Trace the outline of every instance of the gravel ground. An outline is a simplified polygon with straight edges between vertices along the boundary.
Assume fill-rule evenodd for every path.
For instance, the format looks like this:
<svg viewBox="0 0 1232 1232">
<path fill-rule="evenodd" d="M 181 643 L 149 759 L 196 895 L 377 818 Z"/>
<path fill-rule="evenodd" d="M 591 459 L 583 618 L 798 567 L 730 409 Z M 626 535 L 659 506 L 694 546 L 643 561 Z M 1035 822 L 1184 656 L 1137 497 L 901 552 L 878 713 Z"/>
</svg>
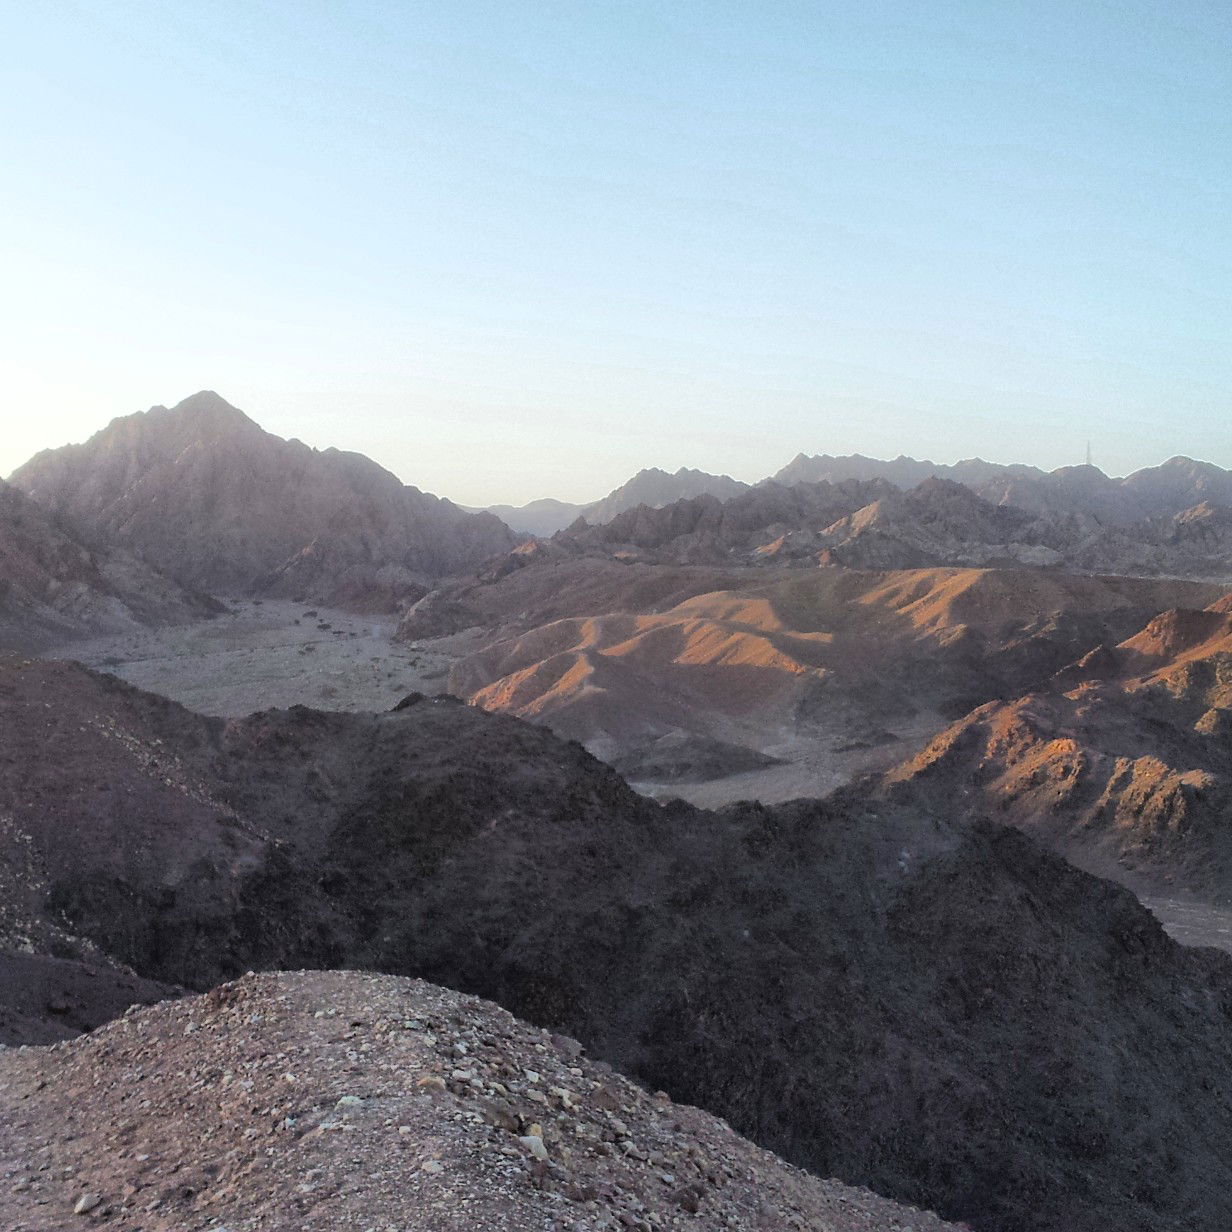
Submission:
<svg viewBox="0 0 1232 1232">
<path fill-rule="evenodd" d="M 298 704 L 333 710 L 381 712 L 413 690 L 430 694 L 446 690 L 450 657 L 437 652 L 391 642 L 395 619 L 387 616 L 366 616 L 283 601 L 237 600 L 219 617 L 198 622 L 91 639 L 57 646 L 47 657 L 76 660 L 92 668 L 112 673 L 137 686 L 167 696 L 201 713 L 233 718 L 271 707 L 283 708 Z"/>
<path fill-rule="evenodd" d="M 1196 901 L 1144 896 L 1141 900 L 1161 922 L 1174 939 L 1184 945 L 1213 947 L 1232 953 L 1232 910 Z"/>
<path fill-rule="evenodd" d="M 653 1232 L 724 1229 L 734 1232 L 940 1232 L 955 1225 L 854 1188 L 809 1176 L 749 1143 L 713 1116 L 643 1090 L 584 1056 L 577 1042 L 526 1025 L 492 1004 L 413 980 L 343 972 L 247 976 L 201 997 L 138 1010 L 72 1043 L 0 1052 L 0 1225 L 12 1232 L 53 1232 L 97 1226 L 132 1232 L 302 1232 L 306 1229 L 368 1229 L 381 1232 Z"/>
</svg>

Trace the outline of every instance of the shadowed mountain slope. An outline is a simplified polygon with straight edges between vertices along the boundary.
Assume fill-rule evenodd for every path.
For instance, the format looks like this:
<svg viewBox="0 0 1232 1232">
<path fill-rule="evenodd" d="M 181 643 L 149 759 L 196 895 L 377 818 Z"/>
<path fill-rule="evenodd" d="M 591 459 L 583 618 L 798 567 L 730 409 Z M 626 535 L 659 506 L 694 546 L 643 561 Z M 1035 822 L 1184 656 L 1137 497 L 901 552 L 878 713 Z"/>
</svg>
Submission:
<svg viewBox="0 0 1232 1232">
<path fill-rule="evenodd" d="M 69 516 L 100 537 L 140 553 L 151 563 L 193 586 L 221 593 L 266 593 L 356 607 L 387 608 L 404 598 L 420 596 L 434 579 L 472 569 L 492 555 L 508 551 L 514 540 L 507 527 L 489 514 L 468 514 L 449 502 L 411 488 L 364 456 L 331 449 L 322 451 L 272 435 L 214 393 L 202 391 L 171 409 L 161 407 L 115 420 L 87 442 L 40 453 L 12 475 L 12 482 L 53 512 Z"/>
<path fill-rule="evenodd" d="M 208 596 L 189 592 L 123 549 L 92 546 L 17 489 L 0 480 L 0 650 L 34 651 L 73 637 L 126 630 L 142 624 L 175 623 L 208 616 L 220 609 Z"/>
<path fill-rule="evenodd" d="M 531 1020 L 566 1032 L 651 1085 L 709 1109 L 787 1159 L 999 1232 L 1216 1232 L 1232 1221 L 1232 1175 L 1223 1146 L 1232 1128 L 1223 1082 L 1232 1064 L 1232 964 L 1222 954 L 1178 948 L 1126 891 L 1073 870 L 1013 830 L 953 825 L 945 812 L 898 805 L 870 815 L 860 797 L 710 813 L 641 800 L 609 769 L 546 731 L 444 700 L 414 699 L 387 715 L 325 714 L 299 709 L 215 722 L 72 665 L 7 660 L 0 669 L 0 718 L 16 737 L 0 748 L 0 812 L 11 822 L 0 860 L 31 865 L 14 898 L 20 910 L 92 942 L 146 975 L 204 987 L 251 967 L 349 965 L 416 975 L 490 997 Z"/>
</svg>

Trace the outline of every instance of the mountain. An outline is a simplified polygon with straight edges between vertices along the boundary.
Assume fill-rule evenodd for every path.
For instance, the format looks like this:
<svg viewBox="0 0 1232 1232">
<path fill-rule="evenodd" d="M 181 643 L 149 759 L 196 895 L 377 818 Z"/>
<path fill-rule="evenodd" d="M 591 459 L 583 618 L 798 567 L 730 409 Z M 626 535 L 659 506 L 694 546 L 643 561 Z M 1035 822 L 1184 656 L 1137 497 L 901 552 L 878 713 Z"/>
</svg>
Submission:
<svg viewBox="0 0 1232 1232">
<path fill-rule="evenodd" d="M 141 554 L 149 562 L 193 587 L 217 593 L 261 593 L 362 608 L 388 608 L 423 593 L 435 579 L 474 568 L 492 555 L 508 551 L 514 540 L 507 527 L 489 514 L 467 514 L 449 502 L 403 485 L 395 476 L 361 455 L 330 449 L 322 451 L 274 436 L 212 392 L 198 393 L 170 409 L 159 407 L 115 420 L 85 443 L 42 452 L 18 470 L 11 481 L 56 515 L 69 517 L 102 539 Z"/>
<path fill-rule="evenodd" d="M 208 596 L 187 591 L 123 549 L 88 545 L 80 536 L 17 489 L 0 480 L 0 650 L 30 651 L 47 647 L 65 639 L 127 630 L 144 624 L 181 622 L 206 617 L 220 609 Z"/>
<path fill-rule="evenodd" d="M 819 561 L 862 568 L 912 568 L 943 565 L 1015 564 L 1044 566 L 1060 564 L 1064 556 L 1052 545 L 1061 540 L 1055 528 L 1017 509 L 989 504 L 959 482 L 933 477 L 906 492 L 892 492 L 829 526 L 821 537 Z"/>
<path fill-rule="evenodd" d="M 779 1228 L 842 1232 L 894 1227 L 940 1232 L 953 1225 L 843 1185 L 810 1177 L 737 1136 L 714 1116 L 651 1094 L 584 1056 L 578 1042 L 534 1028 L 488 1002 L 415 981 L 348 971 L 246 976 L 203 995 L 130 1015 L 92 1036 L 57 1050 L 29 1050 L 0 1057 L 0 1158 L 19 1162 L 0 1203 L 8 1227 L 33 1228 L 46 1219 L 71 1220 L 77 1207 L 92 1219 L 139 1220 L 144 1228 L 259 1226 L 272 1232 L 351 1226 L 467 1232 L 557 1232 L 571 1215 L 600 1209 L 620 1227 L 722 1227 L 738 1232 L 763 1232 L 771 1218 Z M 144 1094 L 139 1130 L 128 1115 L 134 1073 Z M 286 1064 L 267 1065 L 273 1035 Z M 253 1151 L 252 1140 L 273 1137 L 267 1151 Z"/>
<path fill-rule="evenodd" d="M 727 500 L 748 490 L 750 486 L 725 475 L 714 475 L 699 470 L 682 467 L 673 474 L 658 468 L 645 468 L 600 500 L 586 504 L 572 504 L 549 499 L 538 500 L 521 507 L 497 505 L 487 507 L 487 511 L 501 518 L 516 531 L 546 537 L 566 528 L 581 518 L 593 526 L 607 523 L 624 511 L 643 506 L 653 509 L 698 496 L 712 496 L 720 500 Z"/>
<path fill-rule="evenodd" d="M 74 665 L 10 660 L 0 664 L 0 816 L 0 866 L 13 873 L 5 914 L 36 947 L 39 927 L 55 928 L 64 951 L 91 946 L 145 976 L 202 989 L 252 968 L 349 966 L 419 977 L 491 998 L 526 1019 L 564 1034 L 675 1101 L 703 1106 L 794 1163 L 998 1232 L 1222 1232 L 1232 1218 L 1232 1170 L 1224 1147 L 1232 1127 L 1223 1081 L 1232 1063 L 1232 960 L 1218 952 L 1178 947 L 1126 890 L 1077 871 L 1012 829 L 954 823 L 945 811 L 904 801 L 869 803 L 860 792 L 771 808 L 747 804 L 717 813 L 647 802 L 581 749 L 537 728 L 443 699 L 412 698 L 385 715 L 267 711 L 236 721 L 209 720 Z M 343 986 L 249 983 L 206 1003 L 155 1011 L 63 1053 L 63 1097 L 71 1108 L 79 1072 L 109 1083 L 114 1071 L 164 1108 L 155 1072 L 162 1038 L 224 1048 L 260 1016 L 262 1067 L 249 1075 L 266 1099 L 242 1095 L 272 1133 L 315 1125 L 322 1112 L 298 1082 L 358 1083 L 366 1050 L 382 1056 L 381 1023 L 398 1022 L 378 985 L 366 988 L 368 1011 L 352 1012 Z M 204 1061 L 186 1096 L 225 1121 L 232 1113 L 223 1064 Z M 307 1078 L 285 1012 L 303 1022 L 302 1004 L 331 1051 Z M 464 1086 L 488 1053 L 467 1049 L 441 1079 Z M 407 1089 L 399 1076 L 396 1094 L 376 1085 L 344 1090 L 380 1107 Z M 129 1045 L 140 1048 L 148 1082 L 122 1062 Z M 177 1203 L 203 1188 L 189 1180 L 162 1197 Z M 120 1150 L 136 1152 L 131 1126 L 115 1125 Z M 220 1200 L 240 1174 L 228 1173 L 211 1190 Z M 515 1073 L 502 1080 L 510 1094 L 533 1079 Z M 93 1065 L 120 1048 L 118 1070 Z"/>
<path fill-rule="evenodd" d="M 888 462 L 859 455 L 835 456 L 825 454 L 808 456 L 800 452 L 792 461 L 770 477 L 770 481 L 789 486 L 800 483 L 884 480 L 899 488 L 912 488 L 928 479 L 941 478 L 973 487 L 1004 477 L 1038 478 L 1046 473 L 1037 468 L 1019 464 L 1004 465 L 986 462 L 981 459 L 969 459 L 950 465 L 915 459 L 902 455 Z"/>
<path fill-rule="evenodd" d="M 818 533 L 841 517 L 894 490 L 883 481 L 847 481 L 836 485 L 824 482 L 787 487 L 765 483 L 725 499 L 708 493 L 655 508 L 642 504 L 617 514 L 605 523 L 572 526 L 557 535 L 554 543 L 571 553 L 608 555 L 671 564 L 783 563 L 816 556 Z"/>
<path fill-rule="evenodd" d="M 1129 507 L 1128 517 L 1145 517 L 1177 514 L 1203 503 L 1232 507 L 1232 472 L 1209 463 L 1197 461 L 1184 456 L 1176 456 L 1159 466 L 1137 471 L 1122 481 Z"/>
<path fill-rule="evenodd" d="M 992 816 L 1028 830 L 1081 864 L 1151 893 L 1181 894 L 1232 905 L 1232 599 L 1226 596 L 1204 609 L 1176 608 L 1158 614 L 1137 633 L 1115 645 L 1100 645 L 1029 694 L 979 707 L 937 736 L 925 749 L 884 776 L 880 791 L 891 796 L 897 791 L 955 802 L 960 814 Z"/>
<path fill-rule="evenodd" d="M 706 495 L 725 500 L 748 490 L 749 486 L 726 475 L 714 475 L 699 470 L 682 467 L 673 474 L 657 468 L 644 469 L 599 501 L 585 507 L 581 515 L 591 524 L 607 523 L 619 513 L 644 505 L 655 508 L 688 498 Z"/>
<path fill-rule="evenodd" d="M 481 509 L 471 509 L 470 512 L 486 512 L 501 519 L 515 532 L 531 536 L 548 537 L 572 523 L 582 514 L 586 506 L 564 502 L 545 497 L 522 506 L 494 505 Z"/>
</svg>

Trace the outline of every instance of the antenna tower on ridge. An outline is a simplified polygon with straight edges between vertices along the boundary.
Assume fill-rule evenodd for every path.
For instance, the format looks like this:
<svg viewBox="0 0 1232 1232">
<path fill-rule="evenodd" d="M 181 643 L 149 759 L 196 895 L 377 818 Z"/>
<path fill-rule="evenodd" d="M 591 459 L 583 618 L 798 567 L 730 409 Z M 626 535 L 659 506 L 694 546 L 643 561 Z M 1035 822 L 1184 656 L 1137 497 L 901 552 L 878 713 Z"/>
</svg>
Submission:
<svg viewBox="0 0 1232 1232">
<path fill-rule="evenodd" d="M 1089 467 L 1093 466 L 1091 444 L 1089 440 L 1086 445 L 1085 460 L 1085 465 Z"/>
</svg>

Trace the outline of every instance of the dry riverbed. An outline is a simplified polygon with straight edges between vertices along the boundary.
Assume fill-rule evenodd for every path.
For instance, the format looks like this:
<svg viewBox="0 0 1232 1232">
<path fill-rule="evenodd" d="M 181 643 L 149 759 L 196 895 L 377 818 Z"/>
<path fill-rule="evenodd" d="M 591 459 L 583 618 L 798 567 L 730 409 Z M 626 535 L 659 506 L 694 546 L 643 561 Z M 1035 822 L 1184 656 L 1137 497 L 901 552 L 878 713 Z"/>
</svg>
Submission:
<svg viewBox="0 0 1232 1232">
<path fill-rule="evenodd" d="M 411 691 L 435 694 L 446 690 L 450 656 L 390 641 L 396 621 L 393 616 L 365 616 L 285 601 L 235 600 L 220 616 L 199 622 L 101 637 L 59 646 L 48 657 L 76 660 L 91 668 L 115 674 L 138 687 L 167 696 L 198 712 L 228 717 L 244 715 L 262 709 L 300 704 L 328 710 L 377 711 L 387 709 Z"/>
</svg>

